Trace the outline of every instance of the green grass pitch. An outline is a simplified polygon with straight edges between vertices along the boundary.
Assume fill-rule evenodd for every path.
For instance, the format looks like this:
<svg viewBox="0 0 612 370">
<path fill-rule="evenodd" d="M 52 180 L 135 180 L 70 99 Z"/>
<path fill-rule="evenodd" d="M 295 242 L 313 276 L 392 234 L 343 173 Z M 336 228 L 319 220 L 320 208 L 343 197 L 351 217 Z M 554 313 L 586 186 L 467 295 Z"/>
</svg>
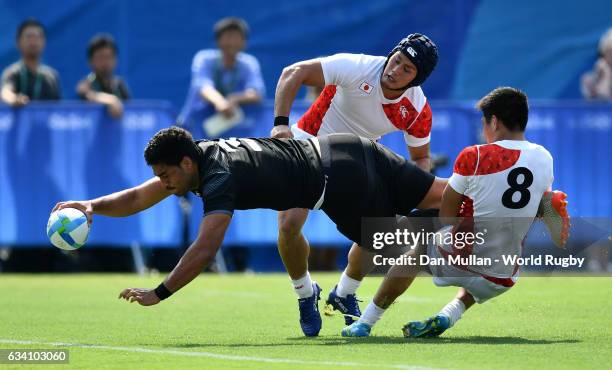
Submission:
<svg viewBox="0 0 612 370">
<path fill-rule="evenodd" d="M 134 275 L 92 274 L 58 275 L 0 275 L 0 348 L 70 348 L 69 365 L 0 365 L 0 368 L 29 369 L 113 369 L 117 368 L 146 369 L 370 369 L 589 369 L 612 368 L 612 277 L 523 277 L 510 292 L 468 311 L 457 325 L 438 339 L 407 340 L 402 337 L 400 329 L 407 320 L 423 319 L 439 310 L 456 293 L 454 288 L 435 288 L 429 278 L 420 278 L 388 311 L 369 338 L 342 338 L 339 334 L 343 324 L 341 317 L 323 317 L 323 328 L 318 338 L 304 338 L 299 330 L 297 304 L 287 276 L 282 274 L 226 275 L 205 274 L 166 301 L 154 307 L 144 307 L 117 299 L 118 292 L 127 287 L 155 287 L 164 276 L 139 277 Z M 381 281 L 381 277 L 370 277 L 365 280 L 359 292 L 365 307 Z M 313 273 L 313 277 L 322 285 L 324 298 L 337 281 L 339 274 Z M 59 342 L 73 345 L 55 347 Z"/>
</svg>

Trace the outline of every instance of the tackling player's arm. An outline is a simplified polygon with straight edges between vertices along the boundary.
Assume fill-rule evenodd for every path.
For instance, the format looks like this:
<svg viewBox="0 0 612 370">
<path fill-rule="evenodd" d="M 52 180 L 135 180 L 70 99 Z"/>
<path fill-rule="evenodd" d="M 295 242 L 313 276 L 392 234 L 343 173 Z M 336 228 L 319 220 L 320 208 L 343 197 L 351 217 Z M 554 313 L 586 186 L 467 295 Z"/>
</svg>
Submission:
<svg viewBox="0 0 612 370">
<path fill-rule="evenodd" d="M 317 58 L 312 60 L 302 61 L 284 68 L 277 84 L 275 95 L 275 102 L 274 111 L 275 117 L 284 117 L 285 119 L 289 116 L 293 102 L 299 90 L 302 85 L 315 86 L 325 86 L 325 80 L 321 63 Z M 287 121 L 287 124 L 275 125 L 271 132 L 271 136 L 276 138 L 287 137 L 292 137 Z"/>
<path fill-rule="evenodd" d="M 408 150 L 410 154 L 412 161 L 414 161 L 417 166 L 427 172 L 431 171 L 430 145 L 431 144 L 427 143 L 418 147 L 414 147 L 408 146 Z"/>
<path fill-rule="evenodd" d="M 205 216 L 201 223 L 198 236 L 191 246 L 187 250 L 173 270 L 162 284 L 155 289 L 127 288 L 120 293 L 119 297 L 132 302 L 138 302 L 140 305 L 147 306 L 156 304 L 189 283 L 198 276 L 207 265 L 211 263 L 221 245 L 226 231 L 231 219 L 231 215 L 223 213 L 216 213 Z"/>
<path fill-rule="evenodd" d="M 135 187 L 127 189 L 91 200 L 81 201 L 70 201 L 57 203 L 52 211 L 65 208 L 76 208 L 84 212 L 91 224 L 93 214 L 99 214 L 114 217 L 125 217 L 142 211 L 154 205 L 172 194 L 164 186 L 159 178 L 155 177 Z"/>
</svg>

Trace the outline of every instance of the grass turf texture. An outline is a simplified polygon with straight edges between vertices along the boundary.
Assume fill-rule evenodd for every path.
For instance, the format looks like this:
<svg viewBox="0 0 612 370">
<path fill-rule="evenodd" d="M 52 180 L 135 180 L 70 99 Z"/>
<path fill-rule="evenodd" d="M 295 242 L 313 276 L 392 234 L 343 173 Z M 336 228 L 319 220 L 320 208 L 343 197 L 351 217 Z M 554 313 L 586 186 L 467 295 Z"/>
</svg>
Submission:
<svg viewBox="0 0 612 370">
<path fill-rule="evenodd" d="M 435 313 L 455 295 L 455 288 L 435 288 L 429 278 L 419 278 L 407 293 L 388 310 L 369 338 L 342 338 L 339 334 L 344 325 L 341 316 L 323 317 L 323 328 L 318 338 L 304 338 L 299 330 L 297 304 L 287 275 L 277 274 L 220 276 L 209 274 L 200 277 L 174 296 L 156 306 L 144 307 L 117 299 L 118 292 L 127 287 L 155 287 L 163 276 L 141 277 L 133 275 L 0 275 L 0 348 L 57 348 L 46 343 L 57 342 L 95 346 L 87 348 L 80 346 L 70 347 L 70 365 L 44 365 L 45 369 L 56 368 L 109 369 L 113 368 L 286 369 L 383 369 L 387 368 L 412 369 L 583 369 L 610 368 L 612 329 L 610 306 L 612 294 L 612 277 L 523 277 L 511 291 L 483 305 L 473 307 L 456 326 L 437 339 L 405 340 L 400 330 L 405 321 L 423 319 Z M 381 281 L 380 277 L 366 278 L 358 293 L 366 306 Z M 313 273 L 314 277 L 324 289 L 320 306 L 340 275 Z M 0 368 L 39 369 L 40 365 L 5 365 Z M 22 340 L 40 342 L 35 344 L 6 343 L 1 340 Z"/>
</svg>

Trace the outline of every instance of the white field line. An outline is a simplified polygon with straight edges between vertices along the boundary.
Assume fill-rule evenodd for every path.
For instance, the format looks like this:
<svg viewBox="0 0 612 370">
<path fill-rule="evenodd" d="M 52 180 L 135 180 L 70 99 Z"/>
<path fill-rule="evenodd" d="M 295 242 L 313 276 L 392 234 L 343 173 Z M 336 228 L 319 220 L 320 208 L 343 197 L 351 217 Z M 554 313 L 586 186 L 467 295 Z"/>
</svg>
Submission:
<svg viewBox="0 0 612 370">
<path fill-rule="evenodd" d="M 272 358 L 248 356 L 227 355 L 208 352 L 194 351 L 184 351 L 173 349 L 155 349 L 139 347 L 113 346 L 103 345 L 39 341 L 7 339 L 0 339 L 0 344 L 32 345 L 36 345 L 60 347 L 67 347 L 102 350 L 142 353 L 173 355 L 178 356 L 212 358 L 221 360 L 272 363 L 326 366 L 364 367 L 397 369 L 406 370 L 441 370 L 443 369 L 415 365 L 393 364 L 374 364 L 354 362 L 318 361 L 283 358 Z"/>
</svg>

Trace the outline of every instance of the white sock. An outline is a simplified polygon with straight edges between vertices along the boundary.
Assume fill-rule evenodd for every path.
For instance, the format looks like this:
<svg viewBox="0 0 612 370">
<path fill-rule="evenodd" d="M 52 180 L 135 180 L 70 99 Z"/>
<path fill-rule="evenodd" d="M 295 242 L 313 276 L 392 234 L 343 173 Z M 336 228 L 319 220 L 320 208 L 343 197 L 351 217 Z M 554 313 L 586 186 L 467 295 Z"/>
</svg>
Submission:
<svg viewBox="0 0 612 370">
<path fill-rule="evenodd" d="M 337 295 L 344 298 L 348 295 L 355 294 L 361 283 L 361 281 L 351 278 L 347 275 L 345 270 L 342 274 L 336 290 Z"/>
<path fill-rule="evenodd" d="M 372 301 L 366 308 L 362 314 L 358 321 L 365 323 L 371 327 L 375 325 L 379 321 L 386 310 L 379 307 Z"/>
<path fill-rule="evenodd" d="M 450 318 L 450 325 L 451 327 L 459 320 L 466 309 L 465 304 L 459 299 L 455 298 L 444 307 L 438 314 L 444 315 Z"/>
<path fill-rule="evenodd" d="M 312 280 L 308 271 L 303 277 L 295 280 L 292 280 L 292 284 L 295 291 L 299 298 L 306 298 L 312 296 L 314 292 L 312 285 Z"/>
</svg>

